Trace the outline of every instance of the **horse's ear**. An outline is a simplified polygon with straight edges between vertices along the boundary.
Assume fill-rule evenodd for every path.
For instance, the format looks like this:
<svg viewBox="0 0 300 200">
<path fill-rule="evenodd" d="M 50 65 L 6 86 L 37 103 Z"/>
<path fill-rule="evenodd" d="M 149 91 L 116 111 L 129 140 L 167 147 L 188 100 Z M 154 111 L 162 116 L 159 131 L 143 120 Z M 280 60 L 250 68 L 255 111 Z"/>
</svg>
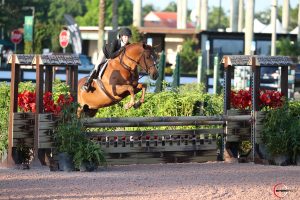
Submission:
<svg viewBox="0 0 300 200">
<path fill-rule="evenodd" d="M 148 45 L 144 42 L 141 44 L 143 44 L 143 48 L 146 49 Z"/>
</svg>

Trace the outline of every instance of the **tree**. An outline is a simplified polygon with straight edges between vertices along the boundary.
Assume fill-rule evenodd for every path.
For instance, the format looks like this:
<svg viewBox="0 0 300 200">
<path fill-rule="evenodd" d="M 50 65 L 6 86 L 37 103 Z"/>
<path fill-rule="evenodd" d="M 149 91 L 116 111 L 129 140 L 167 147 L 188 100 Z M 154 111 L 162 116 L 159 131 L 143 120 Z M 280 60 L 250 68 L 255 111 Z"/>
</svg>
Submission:
<svg viewBox="0 0 300 200">
<path fill-rule="evenodd" d="M 87 12 L 82 16 L 78 16 L 77 15 L 76 20 L 80 26 L 98 26 L 98 14 L 99 0 L 86 0 L 85 3 L 86 9 L 87 7 Z M 131 1 L 129 0 L 123 0 L 119 2 L 118 7 L 118 22 L 119 26 L 127 26 L 132 24 L 132 14 L 133 6 Z M 113 15 L 112 11 L 113 7 L 113 0 L 106 0 L 105 3 L 105 12 L 106 10 L 105 19 L 105 25 L 108 26 L 112 26 L 112 19 Z"/>
<path fill-rule="evenodd" d="M 298 42 L 291 42 L 290 38 L 283 38 L 278 41 L 277 40 L 276 46 L 278 50 L 278 55 L 282 55 L 286 56 L 297 57 L 299 54 L 300 56 L 300 43 Z"/>
<path fill-rule="evenodd" d="M 166 12 L 177 12 L 177 5 L 173 0 L 172 3 L 171 1 L 163 11 Z"/>
<path fill-rule="evenodd" d="M 197 45 L 196 41 L 191 39 L 187 39 L 183 44 L 182 49 L 179 54 L 180 55 L 181 65 L 181 72 L 186 73 L 196 73 L 197 69 L 197 64 L 199 53 L 200 52 L 195 51 Z"/>
<path fill-rule="evenodd" d="M 144 36 L 143 38 L 143 34 L 140 33 L 137 27 L 133 26 L 129 27 L 131 28 L 132 34 L 131 42 L 133 43 L 138 42 L 143 42 Z"/>
<path fill-rule="evenodd" d="M 85 15 L 79 16 L 78 16 L 75 18 L 79 25 L 82 26 L 98 26 L 98 22 L 99 4 L 99 0 L 86 0 L 85 2 L 85 6 L 87 10 L 88 11 L 83 14 Z"/>
<path fill-rule="evenodd" d="M 209 11 L 208 18 L 208 29 L 211 30 L 217 30 L 218 28 L 222 28 L 224 29 L 229 26 L 229 24 L 228 15 L 227 17 L 223 9 L 223 8 L 216 7 L 212 7 L 211 11 Z"/>
<path fill-rule="evenodd" d="M 142 17 L 145 17 L 149 12 L 154 11 L 155 11 L 153 4 L 148 4 L 144 6 L 143 5 L 142 12 Z"/>
<path fill-rule="evenodd" d="M 258 19 L 260 22 L 266 25 L 270 24 L 271 15 L 271 11 L 272 10 L 268 9 L 264 11 L 262 11 L 255 13 L 254 18 Z"/>
</svg>

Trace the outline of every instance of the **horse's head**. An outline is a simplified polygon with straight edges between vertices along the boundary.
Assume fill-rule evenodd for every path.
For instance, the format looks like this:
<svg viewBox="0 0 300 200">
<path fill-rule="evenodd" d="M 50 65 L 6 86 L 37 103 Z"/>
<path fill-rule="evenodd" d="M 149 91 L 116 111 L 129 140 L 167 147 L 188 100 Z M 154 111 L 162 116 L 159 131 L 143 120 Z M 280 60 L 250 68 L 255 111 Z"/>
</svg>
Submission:
<svg viewBox="0 0 300 200">
<path fill-rule="evenodd" d="M 158 72 L 156 67 L 156 63 L 157 57 L 153 48 L 149 45 L 142 43 L 134 43 L 127 46 L 126 47 L 124 52 L 120 56 L 121 63 L 127 67 L 125 68 L 132 68 L 130 69 L 134 70 L 138 64 L 146 73 L 148 73 L 151 79 L 156 80 L 158 77 Z M 128 64 L 122 61 L 123 57 L 127 59 L 128 63 L 127 61 Z M 130 62 L 136 64 L 134 65 L 130 65 Z"/>
<path fill-rule="evenodd" d="M 158 72 L 156 66 L 157 55 L 152 47 L 153 46 L 148 45 L 143 43 L 143 49 L 144 49 L 141 57 L 139 61 L 139 64 L 143 70 L 145 70 L 149 75 L 151 79 L 156 80 L 158 77 Z"/>
</svg>

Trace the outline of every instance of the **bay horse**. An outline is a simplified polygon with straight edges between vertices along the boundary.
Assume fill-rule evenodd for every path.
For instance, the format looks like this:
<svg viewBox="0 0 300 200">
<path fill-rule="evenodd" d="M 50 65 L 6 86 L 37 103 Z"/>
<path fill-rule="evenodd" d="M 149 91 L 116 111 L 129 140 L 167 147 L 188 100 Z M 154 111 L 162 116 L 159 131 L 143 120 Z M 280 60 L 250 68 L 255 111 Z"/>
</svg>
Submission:
<svg viewBox="0 0 300 200">
<path fill-rule="evenodd" d="M 84 113 L 89 117 L 93 117 L 97 114 L 98 109 L 116 104 L 126 97 L 130 95 L 130 102 L 124 105 L 126 109 L 140 106 L 144 101 L 147 84 L 139 83 L 139 79 L 138 66 L 148 74 L 152 80 L 156 80 L 158 77 L 158 72 L 156 66 L 156 55 L 152 46 L 142 43 L 133 43 L 126 46 L 116 58 L 109 60 L 107 65 L 101 77 L 94 79 L 91 85 L 92 89 L 88 92 L 81 88 L 87 80 L 87 76 L 78 81 L 78 103 L 82 106 L 79 110 L 79 114 Z M 135 94 L 141 91 L 143 92 L 139 101 L 135 102 Z"/>
</svg>

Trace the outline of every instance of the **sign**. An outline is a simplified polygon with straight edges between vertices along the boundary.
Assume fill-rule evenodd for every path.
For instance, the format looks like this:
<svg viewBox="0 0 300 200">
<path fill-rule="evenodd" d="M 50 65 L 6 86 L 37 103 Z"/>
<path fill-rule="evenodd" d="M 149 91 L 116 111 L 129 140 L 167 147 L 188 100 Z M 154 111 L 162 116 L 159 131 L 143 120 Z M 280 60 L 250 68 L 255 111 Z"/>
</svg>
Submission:
<svg viewBox="0 0 300 200">
<path fill-rule="evenodd" d="M 24 32 L 24 41 L 27 41 L 32 42 L 33 38 L 33 16 L 25 16 Z"/>
<path fill-rule="evenodd" d="M 11 34 L 11 41 L 15 44 L 19 44 L 22 40 L 22 33 L 18 30 L 16 29 L 12 31 Z"/>
<path fill-rule="evenodd" d="M 81 54 L 82 52 L 82 43 L 81 34 L 78 26 L 72 16 L 70 15 L 65 14 L 64 17 L 68 26 L 68 30 L 70 31 L 70 35 L 72 44 L 73 53 L 77 54 Z"/>
<path fill-rule="evenodd" d="M 59 37 L 59 41 L 60 45 L 62 48 L 66 48 L 68 46 L 69 42 L 70 35 L 68 31 L 66 30 L 62 30 L 60 33 Z"/>
</svg>

